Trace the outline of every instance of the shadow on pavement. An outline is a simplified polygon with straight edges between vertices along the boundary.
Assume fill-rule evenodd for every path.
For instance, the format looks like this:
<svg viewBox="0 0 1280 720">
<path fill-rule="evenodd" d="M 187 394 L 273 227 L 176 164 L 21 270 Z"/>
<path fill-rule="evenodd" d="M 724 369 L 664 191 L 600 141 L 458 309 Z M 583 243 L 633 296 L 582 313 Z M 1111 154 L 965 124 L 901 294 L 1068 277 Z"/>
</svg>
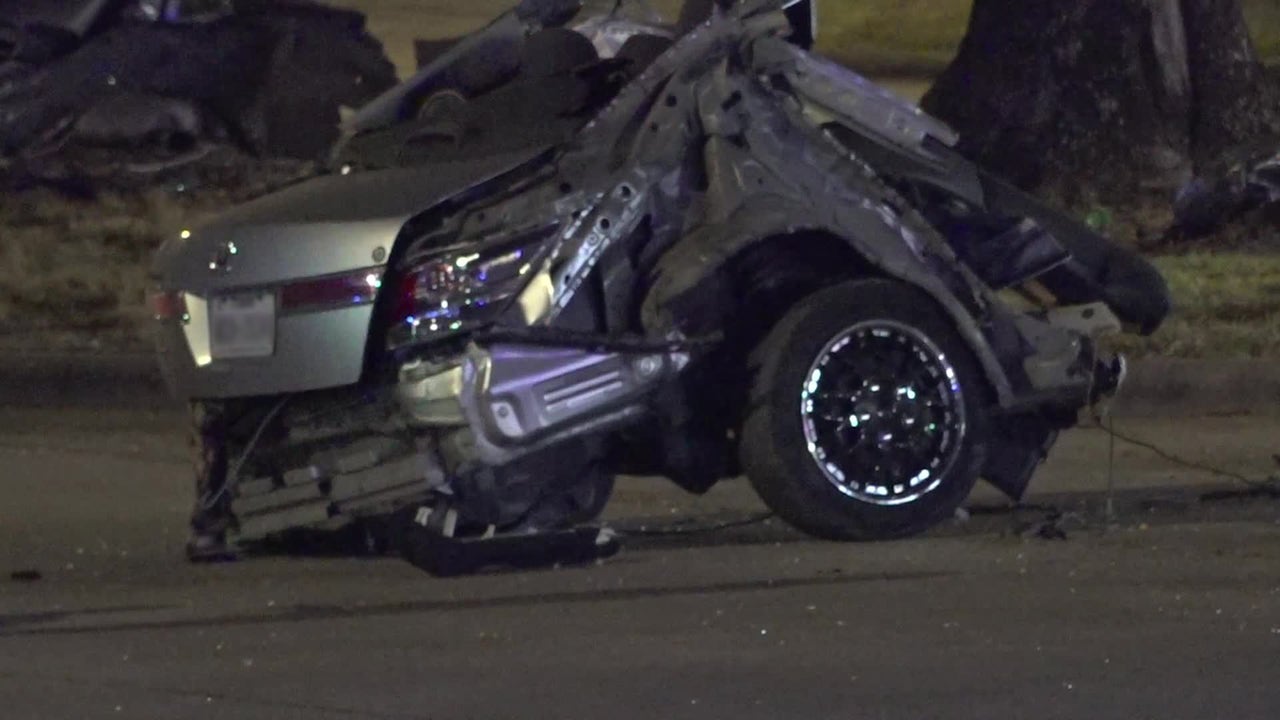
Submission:
<svg viewBox="0 0 1280 720">
<path fill-rule="evenodd" d="M 938 527 L 925 536 L 934 538 L 1015 537 L 1032 540 L 1071 540 L 1083 533 L 1099 533 L 1115 527 L 1144 525 L 1153 526 L 1254 521 L 1274 522 L 1280 512 L 1280 485 L 1212 485 L 1118 490 L 1110 495 L 1103 491 L 1077 492 L 1036 497 L 1022 504 L 971 504 L 951 522 Z M 776 517 L 721 513 L 712 515 L 621 518 L 605 524 L 619 533 L 625 553 L 765 545 L 785 545 L 821 542 L 796 531 Z M 245 560 L 260 557 L 324 558 L 395 557 L 395 544 L 382 523 L 355 524 L 336 531 L 292 531 L 246 549 Z"/>
</svg>

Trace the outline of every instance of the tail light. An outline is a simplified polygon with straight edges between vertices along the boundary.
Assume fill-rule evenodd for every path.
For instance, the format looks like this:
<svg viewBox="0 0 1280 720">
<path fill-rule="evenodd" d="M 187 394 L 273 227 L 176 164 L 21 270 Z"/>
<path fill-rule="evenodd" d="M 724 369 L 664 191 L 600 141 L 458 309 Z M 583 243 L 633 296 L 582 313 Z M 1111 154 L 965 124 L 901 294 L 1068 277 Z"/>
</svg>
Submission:
<svg viewBox="0 0 1280 720">
<path fill-rule="evenodd" d="M 510 300 L 524 288 L 538 249 L 537 245 L 487 251 L 482 253 L 431 258 L 409 268 L 398 287 L 398 299 L 390 340 L 393 346 L 435 338 L 472 329 L 495 320 Z"/>
<path fill-rule="evenodd" d="M 148 297 L 148 306 L 154 318 L 159 321 L 182 320 L 187 317 L 187 308 L 183 293 L 176 291 L 157 290 L 150 293 Z"/>
<path fill-rule="evenodd" d="M 345 274 L 305 280 L 282 286 L 280 293 L 280 305 L 282 312 L 305 312 L 373 303 L 382 284 L 383 273 L 381 267 L 361 270 Z"/>
</svg>

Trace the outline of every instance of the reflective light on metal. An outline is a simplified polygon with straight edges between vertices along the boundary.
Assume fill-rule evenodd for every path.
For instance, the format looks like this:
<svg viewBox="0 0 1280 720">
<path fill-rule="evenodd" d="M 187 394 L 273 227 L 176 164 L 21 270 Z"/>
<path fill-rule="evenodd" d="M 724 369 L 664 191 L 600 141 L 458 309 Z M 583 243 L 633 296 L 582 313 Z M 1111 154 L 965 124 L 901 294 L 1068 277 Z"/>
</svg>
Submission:
<svg viewBox="0 0 1280 720">
<path fill-rule="evenodd" d="M 226 241 L 219 244 L 209 264 L 209 270 L 214 271 L 228 272 L 231 268 L 232 260 L 239 252 L 238 246 L 232 241 Z"/>
<path fill-rule="evenodd" d="M 540 247 L 537 243 L 553 231 L 552 227 L 540 229 L 535 233 L 518 236 L 515 241 L 464 255 L 445 255 L 425 260 L 410 269 L 398 285 L 397 303 L 392 321 L 395 327 L 389 337 L 392 346 L 458 332 L 490 322 L 525 286 L 527 275 Z"/>
</svg>

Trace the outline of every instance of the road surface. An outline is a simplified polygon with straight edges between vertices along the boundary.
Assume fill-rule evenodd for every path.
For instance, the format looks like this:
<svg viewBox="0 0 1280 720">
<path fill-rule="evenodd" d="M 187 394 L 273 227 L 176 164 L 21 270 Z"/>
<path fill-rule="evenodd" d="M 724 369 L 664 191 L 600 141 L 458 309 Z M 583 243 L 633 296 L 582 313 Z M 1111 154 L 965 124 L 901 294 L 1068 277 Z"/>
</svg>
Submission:
<svg viewBox="0 0 1280 720">
<path fill-rule="evenodd" d="M 1280 505 L 1274 499 L 1200 501 L 1202 484 L 1231 484 L 1166 464 L 1143 450 L 1118 447 L 1115 466 L 1117 524 L 1101 521 L 1107 441 L 1098 430 L 1069 435 L 1039 479 L 1032 500 L 1066 509 L 1066 540 L 1039 539 L 1032 528 L 1044 511 L 996 512 L 990 492 L 975 497 L 973 516 L 924 538 L 878 546 L 813 543 L 774 523 L 703 534 L 631 538 L 620 557 L 595 567 L 438 580 L 392 558 L 274 556 L 214 567 L 188 567 L 179 557 L 188 498 L 178 413 L 143 393 L 128 403 L 94 395 L 49 394 L 65 407 L 5 407 L 0 413 L 0 700 L 10 718 L 432 719 L 827 718 L 1270 718 L 1280 712 Z M 1267 474 L 1280 429 L 1277 419 L 1126 419 L 1121 429 L 1250 476 Z M 692 499 L 654 480 L 624 480 L 609 516 L 616 526 L 658 528 L 747 517 L 761 508 L 741 481 Z"/>
</svg>

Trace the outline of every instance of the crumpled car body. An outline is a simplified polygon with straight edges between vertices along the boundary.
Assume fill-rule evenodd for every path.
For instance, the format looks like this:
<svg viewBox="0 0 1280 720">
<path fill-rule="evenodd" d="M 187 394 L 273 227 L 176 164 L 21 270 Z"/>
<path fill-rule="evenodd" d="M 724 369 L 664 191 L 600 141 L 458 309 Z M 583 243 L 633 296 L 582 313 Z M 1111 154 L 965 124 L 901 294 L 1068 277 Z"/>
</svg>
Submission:
<svg viewBox="0 0 1280 720">
<path fill-rule="evenodd" d="M 333 173 L 237 208 L 164 244 L 154 266 L 160 359 L 175 394 L 187 400 L 232 403 L 239 411 L 230 494 L 239 538 L 253 540 L 290 527 L 320 527 L 403 512 L 444 537 L 497 538 L 575 526 L 598 516 L 619 474 L 666 476 L 693 493 L 743 473 L 782 518 L 817 537 L 873 540 L 915 535 L 950 517 L 980 477 L 1019 498 L 1060 430 L 1123 379 L 1123 364 L 1103 355 L 1096 340 L 1109 331 L 1151 332 L 1169 311 L 1165 283 L 1147 262 L 986 173 L 956 153 L 951 129 L 854 73 L 796 45 L 783 3 L 753 0 L 716 11 L 684 32 L 659 25 L 626 41 L 646 51 L 603 56 L 563 3 L 528 2 L 496 25 L 547 10 L 526 43 L 571 58 L 459 96 L 434 119 L 400 112 L 420 77 L 366 108 Z"/>
<path fill-rule="evenodd" d="M 338 137 L 343 108 L 354 110 L 396 83 L 395 71 L 378 42 L 366 33 L 363 15 L 304 0 L 59 0 L 38 3 L 4 0 L 0 4 L 0 158 L 37 177 L 76 171 L 108 179 L 123 170 L 144 173 L 150 168 L 166 168 L 196 161 L 218 147 L 255 156 L 318 161 Z"/>
</svg>

